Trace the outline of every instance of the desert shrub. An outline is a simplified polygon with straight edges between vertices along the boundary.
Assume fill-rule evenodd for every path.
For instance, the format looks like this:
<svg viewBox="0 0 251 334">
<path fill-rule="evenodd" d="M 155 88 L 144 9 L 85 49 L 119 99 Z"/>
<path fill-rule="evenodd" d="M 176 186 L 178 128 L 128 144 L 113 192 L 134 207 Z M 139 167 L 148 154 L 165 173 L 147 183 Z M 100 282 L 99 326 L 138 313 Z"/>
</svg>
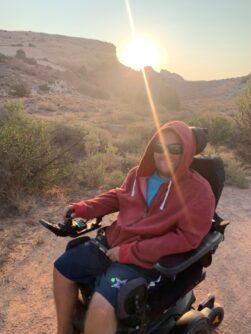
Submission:
<svg viewBox="0 0 251 334">
<path fill-rule="evenodd" d="M 100 138 L 97 133 L 98 132 L 91 132 L 91 130 L 85 138 L 85 151 L 86 151 L 88 155 L 97 154 L 100 149 L 101 142 Z"/>
<path fill-rule="evenodd" d="M 85 145 L 84 143 L 86 153 L 89 155 L 98 153 L 99 152 L 106 152 L 111 143 L 112 138 L 110 133 L 107 130 L 98 128 L 90 127 L 91 126 L 87 127 L 86 128 L 87 132 L 88 132 L 86 136 L 85 137 Z"/>
<path fill-rule="evenodd" d="M 120 170 L 115 170 L 105 176 L 104 182 L 104 186 L 108 189 L 110 189 L 121 186 L 122 182 L 123 183 L 125 176 Z"/>
<path fill-rule="evenodd" d="M 7 56 L 1 53 L 0 54 L 0 63 L 5 63 L 8 58 Z"/>
<path fill-rule="evenodd" d="M 23 97 L 31 95 L 30 94 L 30 89 L 27 84 L 23 83 L 18 83 L 20 84 L 15 84 L 10 87 L 9 94 L 13 96 L 19 97 Z"/>
<path fill-rule="evenodd" d="M 59 184 L 68 178 L 71 172 L 71 164 L 72 158 L 71 151 L 71 147 L 61 147 L 56 146 L 52 133 L 46 123 L 34 119 L 24 113 L 20 103 L 6 102 L 5 108 L 0 117 L 0 158 L 1 162 L 0 171 L 0 181 L 1 185 L 0 194 L 0 200 L 6 202 L 10 203 L 21 197 L 24 194 L 30 194 L 36 192 L 41 192 L 47 187 Z"/>
<path fill-rule="evenodd" d="M 251 164 L 251 108 L 251 85 L 249 85 L 245 92 L 241 95 L 237 101 L 238 111 L 236 115 L 235 116 L 235 120 L 237 124 L 237 135 L 236 139 L 237 149 L 238 151 L 245 160 L 247 163 Z"/>
<path fill-rule="evenodd" d="M 38 86 L 40 92 L 44 93 L 48 93 L 50 91 L 50 87 L 46 84 L 43 84 Z"/>
<path fill-rule="evenodd" d="M 90 127 L 86 127 L 88 132 L 84 139 L 84 149 L 86 154 L 84 158 L 80 162 L 76 168 L 76 180 L 81 184 L 88 187 L 105 187 L 106 182 L 110 183 L 112 178 L 109 178 L 109 174 L 121 169 L 122 158 L 118 151 L 117 147 L 113 146 L 111 143 L 111 137 L 107 131 L 100 129 L 98 130 Z"/>
<path fill-rule="evenodd" d="M 202 115 L 196 115 L 189 123 L 190 125 L 195 126 L 203 127 L 208 129 L 208 139 L 211 144 L 216 145 L 220 145 L 225 144 L 229 141 L 230 141 L 232 136 L 233 136 L 235 130 L 234 128 L 234 124 L 233 120 L 229 117 L 222 114 L 206 114 Z"/>
<path fill-rule="evenodd" d="M 85 126 L 78 125 L 67 122 L 60 120 L 62 121 L 56 121 L 48 125 L 48 130 L 50 134 L 52 144 L 54 148 L 54 152 L 58 151 L 61 152 L 65 151 L 69 153 L 67 158 L 71 161 L 79 160 L 80 159 L 85 158 L 86 153 L 85 152 L 85 138 L 88 133 L 88 131 Z"/>
<path fill-rule="evenodd" d="M 152 128 L 149 126 L 136 125 L 123 130 L 125 131 L 114 141 L 115 145 L 116 145 L 121 153 L 124 154 L 129 152 L 134 153 L 141 152 L 142 154 L 146 144 L 150 138 L 152 133 Z"/>
<path fill-rule="evenodd" d="M 241 161 L 237 158 L 233 151 L 226 149 L 225 147 L 221 147 L 217 149 L 210 145 L 207 145 L 206 149 L 205 150 L 205 154 L 211 154 L 216 155 L 221 157 L 223 161 L 225 169 L 226 183 L 228 185 L 237 186 L 235 187 L 244 188 L 248 188 L 249 184 L 247 176 L 248 176 L 247 172 L 244 166 Z"/>
<path fill-rule="evenodd" d="M 16 58 L 23 59 L 25 59 L 26 58 L 26 54 L 25 53 L 22 49 L 18 49 L 16 52 Z"/>
<path fill-rule="evenodd" d="M 1 125 L 0 132 L 0 141 L 1 177 L 1 184 L 0 197 L 5 197 L 12 196 L 22 190 L 26 190 L 34 186 L 37 182 L 40 166 L 44 164 L 44 160 L 49 150 L 49 145 L 48 138 L 45 134 L 45 126 L 41 123 L 36 123 L 24 114 L 20 106 L 15 104 L 7 103 L 5 106 L 9 112 L 4 114 L 4 121 Z"/>
<path fill-rule="evenodd" d="M 123 170 L 124 172 L 128 172 L 129 170 L 135 166 L 139 165 L 141 156 L 143 155 L 143 152 L 141 153 L 126 152 L 123 159 Z"/>
<path fill-rule="evenodd" d="M 224 162 L 225 169 L 226 173 L 226 184 L 232 185 L 241 188 L 248 188 L 249 184 L 248 185 L 247 173 L 244 166 L 243 165 L 240 160 L 237 159 L 232 152 L 221 152 L 221 156 Z"/>
<path fill-rule="evenodd" d="M 120 155 L 111 151 L 111 148 L 108 148 L 106 152 L 98 152 L 94 154 L 87 155 L 85 159 L 81 161 L 77 167 L 76 178 L 77 182 L 85 186 L 90 187 L 98 187 L 107 188 L 108 185 L 111 184 L 111 180 L 110 174 L 120 171 L 122 166 L 122 159 Z"/>
</svg>

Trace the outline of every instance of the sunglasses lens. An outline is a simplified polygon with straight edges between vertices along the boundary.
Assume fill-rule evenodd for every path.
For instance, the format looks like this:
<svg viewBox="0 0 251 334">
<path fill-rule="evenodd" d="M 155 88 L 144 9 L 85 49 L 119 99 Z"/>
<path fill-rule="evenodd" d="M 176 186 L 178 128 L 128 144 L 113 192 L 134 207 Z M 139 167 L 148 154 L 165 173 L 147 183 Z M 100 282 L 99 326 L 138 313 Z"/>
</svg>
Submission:
<svg viewBox="0 0 251 334">
<path fill-rule="evenodd" d="M 164 149 L 162 145 L 161 144 L 157 142 L 154 146 L 154 152 L 156 153 L 163 154 L 164 153 Z"/>
<path fill-rule="evenodd" d="M 178 143 L 176 144 L 172 144 L 166 145 L 166 149 L 170 154 L 177 155 L 182 153 L 182 145 Z M 157 153 L 162 154 L 164 153 L 164 149 L 162 145 L 161 144 L 157 142 L 154 146 L 154 152 Z"/>
<path fill-rule="evenodd" d="M 181 154 L 182 152 L 182 145 L 177 143 L 178 144 L 172 144 L 168 145 L 168 149 L 169 153 L 174 154 L 174 155 L 177 154 Z"/>
</svg>

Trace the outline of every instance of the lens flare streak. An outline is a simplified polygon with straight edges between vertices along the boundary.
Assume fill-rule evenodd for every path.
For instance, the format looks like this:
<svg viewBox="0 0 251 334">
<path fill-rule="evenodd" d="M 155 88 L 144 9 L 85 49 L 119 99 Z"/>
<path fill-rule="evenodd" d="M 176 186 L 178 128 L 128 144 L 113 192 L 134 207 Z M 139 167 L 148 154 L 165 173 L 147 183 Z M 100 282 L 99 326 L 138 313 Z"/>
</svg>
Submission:
<svg viewBox="0 0 251 334">
<path fill-rule="evenodd" d="M 144 82 L 147 95 L 151 111 L 156 128 L 156 129 L 159 134 L 159 138 L 162 145 L 164 149 L 164 155 L 166 160 L 168 164 L 171 164 L 169 154 L 165 146 L 163 134 L 161 133 L 160 128 L 161 128 L 156 109 L 148 81 L 146 73 L 144 68 L 141 70 Z M 172 178 L 173 183 L 177 192 L 181 205 L 182 209 L 185 211 L 185 215 L 189 222 L 190 223 L 192 223 L 192 219 L 191 219 L 189 211 L 188 212 L 187 207 L 176 177 L 175 178 L 175 174 Z M 130 6 L 129 1 L 130 0 L 125 0 L 130 26 L 131 33 L 133 41 L 137 40 L 136 39 L 136 31 L 134 23 Z"/>
</svg>

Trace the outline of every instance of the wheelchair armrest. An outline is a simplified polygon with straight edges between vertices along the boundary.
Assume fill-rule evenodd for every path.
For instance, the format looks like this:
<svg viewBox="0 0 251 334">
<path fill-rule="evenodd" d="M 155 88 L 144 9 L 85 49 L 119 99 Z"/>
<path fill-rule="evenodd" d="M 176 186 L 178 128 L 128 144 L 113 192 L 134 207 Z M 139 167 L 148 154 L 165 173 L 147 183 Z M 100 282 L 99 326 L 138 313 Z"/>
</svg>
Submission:
<svg viewBox="0 0 251 334">
<path fill-rule="evenodd" d="M 166 276 L 171 277 L 175 276 L 186 269 L 199 260 L 208 253 L 213 253 L 219 244 L 223 239 L 223 234 L 217 231 L 212 231 L 204 238 L 198 248 L 194 250 L 185 253 L 177 254 L 170 255 L 162 257 L 154 266 L 160 273 Z"/>
</svg>

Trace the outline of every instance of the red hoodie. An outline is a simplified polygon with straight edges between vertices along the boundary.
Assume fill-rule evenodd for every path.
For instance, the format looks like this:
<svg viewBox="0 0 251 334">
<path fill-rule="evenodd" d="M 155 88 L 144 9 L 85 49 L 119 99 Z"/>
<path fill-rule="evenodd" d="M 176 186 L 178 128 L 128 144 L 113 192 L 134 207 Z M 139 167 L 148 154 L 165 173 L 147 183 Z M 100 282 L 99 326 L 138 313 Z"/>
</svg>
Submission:
<svg viewBox="0 0 251 334">
<path fill-rule="evenodd" d="M 149 209 L 146 203 L 146 195 L 147 179 L 153 172 L 155 168 L 153 156 L 153 144 L 157 138 L 157 133 L 153 136 L 148 145 L 139 166 L 132 169 L 128 174 L 124 182 L 120 188 L 113 189 L 92 199 L 74 204 L 76 215 L 89 219 L 105 215 L 109 213 L 119 211 L 117 219 L 113 224 L 106 229 L 107 240 L 110 247 L 120 246 L 119 263 L 135 264 L 145 268 L 152 268 L 161 256 L 189 251 L 197 247 L 210 229 L 215 206 L 215 199 L 209 183 L 195 171 L 188 169 L 195 153 L 195 139 L 191 129 L 184 123 L 180 121 L 174 121 L 164 125 L 161 130 L 170 128 L 177 133 L 183 145 L 183 151 L 178 169 L 168 183 L 162 184 Z"/>
</svg>

